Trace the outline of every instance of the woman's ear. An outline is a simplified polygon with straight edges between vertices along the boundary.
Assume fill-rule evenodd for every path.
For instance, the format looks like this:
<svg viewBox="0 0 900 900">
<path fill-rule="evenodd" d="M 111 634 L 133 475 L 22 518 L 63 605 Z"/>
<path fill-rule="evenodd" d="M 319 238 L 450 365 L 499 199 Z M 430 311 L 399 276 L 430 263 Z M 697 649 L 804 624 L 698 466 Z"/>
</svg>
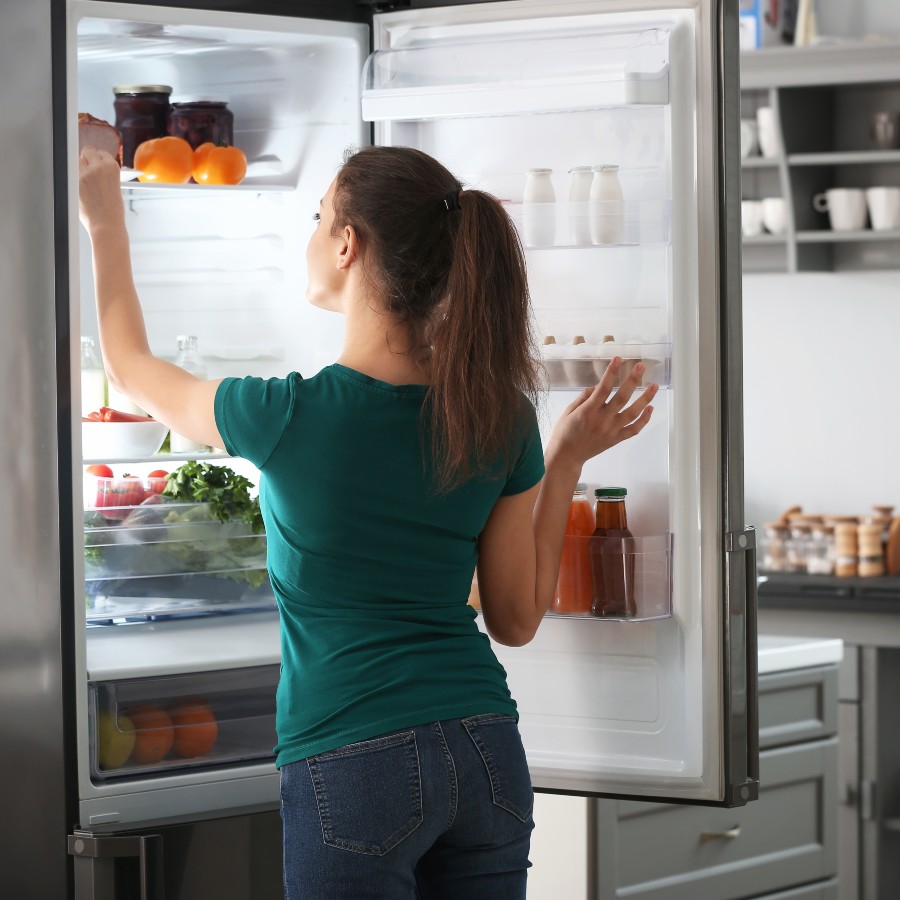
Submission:
<svg viewBox="0 0 900 900">
<path fill-rule="evenodd" d="M 346 268 L 358 259 L 359 255 L 359 243 L 358 236 L 353 226 L 349 226 L 344 227 L 339 236 L 340 243 L 337 268 L 341 269 Z"/>
</svg>

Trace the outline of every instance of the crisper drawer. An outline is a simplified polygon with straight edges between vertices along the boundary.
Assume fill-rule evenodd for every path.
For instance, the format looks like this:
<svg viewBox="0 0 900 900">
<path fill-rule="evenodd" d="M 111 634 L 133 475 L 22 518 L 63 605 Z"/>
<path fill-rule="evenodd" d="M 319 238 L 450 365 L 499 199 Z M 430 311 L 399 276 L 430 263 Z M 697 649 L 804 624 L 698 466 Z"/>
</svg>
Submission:
<svg viewBox="0 0 900 900">
<path fill-rule="evenodd" d="M 697 900 L 699 896 L 727 900 L 757 896 L 832 877 L 836 874 L 836 812 L 837 738 L 765 751 L 760 756 L 760 799 L 742 808 L 730 809 L 623 801 L 599 804 L 597 855 L 602 897 L 652 898 L 656 900 Z"/>
<path fill-rule="evenodd" d="M 249 524 L 238 521 L 220 522 L 206 503 L 179 503 L 160 497 L 155 505 L 87 510 L 84 517 L 85 573 L 87 619 L 94 622 L 120 618 L 192 614 L 265 608 L 275 605 L 266 570 L 266 536 L 252 531 Z"/>
<path fill-rule="evenodd" d="M 221 671 L 92 683 L 90 689 L 91 776 L 96 780 L 141 778 L 178 770 L 272 760 L 275 743 L 275 693 L 279 676 L 279 665 Z"/>
</svg>

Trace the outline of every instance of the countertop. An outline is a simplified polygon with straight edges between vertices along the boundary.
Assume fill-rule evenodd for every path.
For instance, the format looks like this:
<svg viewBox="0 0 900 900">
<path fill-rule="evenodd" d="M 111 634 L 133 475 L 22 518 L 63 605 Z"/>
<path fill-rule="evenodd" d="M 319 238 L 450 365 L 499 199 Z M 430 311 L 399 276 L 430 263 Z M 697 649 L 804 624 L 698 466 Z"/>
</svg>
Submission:
<svg viewBox="0 0 900 900">
<path fill-rule="evenodd" d="M 843 640 L 831 638 L 811 638 L 777 635 L 768 635 L 760 634 L 758 640 L 758 670 L 760 675 L 776 672 L 839 663 L 843 657 Z"/>
</svg>

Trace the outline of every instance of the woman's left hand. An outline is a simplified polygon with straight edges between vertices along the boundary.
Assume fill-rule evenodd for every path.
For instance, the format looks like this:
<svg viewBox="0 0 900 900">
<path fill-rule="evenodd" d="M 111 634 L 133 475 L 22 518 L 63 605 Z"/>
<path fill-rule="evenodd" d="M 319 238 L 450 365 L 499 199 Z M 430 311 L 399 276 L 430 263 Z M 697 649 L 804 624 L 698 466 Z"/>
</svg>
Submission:
<svg viewBox="0 0 900 900">
<path fill-rule="evenodd" d="M 91 148 L 85 148 L 82 152 L 79 161 L 79 218 L 90 234 L 106 225 L 124 225 L 124 208 L 120 185 L 120 168 L 115 159 L 108 153 Z"/>
</svg>

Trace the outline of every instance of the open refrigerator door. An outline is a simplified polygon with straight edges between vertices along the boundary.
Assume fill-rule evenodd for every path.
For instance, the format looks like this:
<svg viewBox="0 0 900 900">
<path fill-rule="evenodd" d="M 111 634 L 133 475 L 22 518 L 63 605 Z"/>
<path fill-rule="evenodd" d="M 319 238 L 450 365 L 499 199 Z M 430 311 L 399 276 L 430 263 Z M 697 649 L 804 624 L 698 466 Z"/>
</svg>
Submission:
<svg viewBox="0 0 900 900">
<path fill-rule="evenodd" d="M 396 12 L 375 16 L 374 51 L 364 70 L 362 110 L 375 126 L 375 143 L 415 146 L 437 157 L 466 184 L 500 197 L 518 225 L 525 249 L 536 331 L 542 340 L 548 399 L 542 414 L 546 429 L 583 387 L 595 384 L 615 355 L 647 366 L 643 385 L 659 383 L 652 421 L 641 435 L 589 462 L 581 477 L 590 487 L 626 487 L 630 534 L 614 548 L 628 584 L 629 609 L 603 618 L 590 604 L 580 612 L 548 615 L 530 645 L 516 649 L 495 646 L 521 714 L 520 724 L 535 787 L 553 791 L 736 805 L 755 797 L 755 653 L 752 533 L 743 529 L 740 433 L 740 282 L 733 242 L 736 183 L 725 171 L 725 141 L 737 125 L 726 126 L 723 94 L 737 80 L 725 65 L 723 3 L 666 1 L 648 9 L 633 0 L 554 3 L 522 1 Z M 589 557 L 591 537 L 567 537 L 566 554 Z"/>
</svg>

